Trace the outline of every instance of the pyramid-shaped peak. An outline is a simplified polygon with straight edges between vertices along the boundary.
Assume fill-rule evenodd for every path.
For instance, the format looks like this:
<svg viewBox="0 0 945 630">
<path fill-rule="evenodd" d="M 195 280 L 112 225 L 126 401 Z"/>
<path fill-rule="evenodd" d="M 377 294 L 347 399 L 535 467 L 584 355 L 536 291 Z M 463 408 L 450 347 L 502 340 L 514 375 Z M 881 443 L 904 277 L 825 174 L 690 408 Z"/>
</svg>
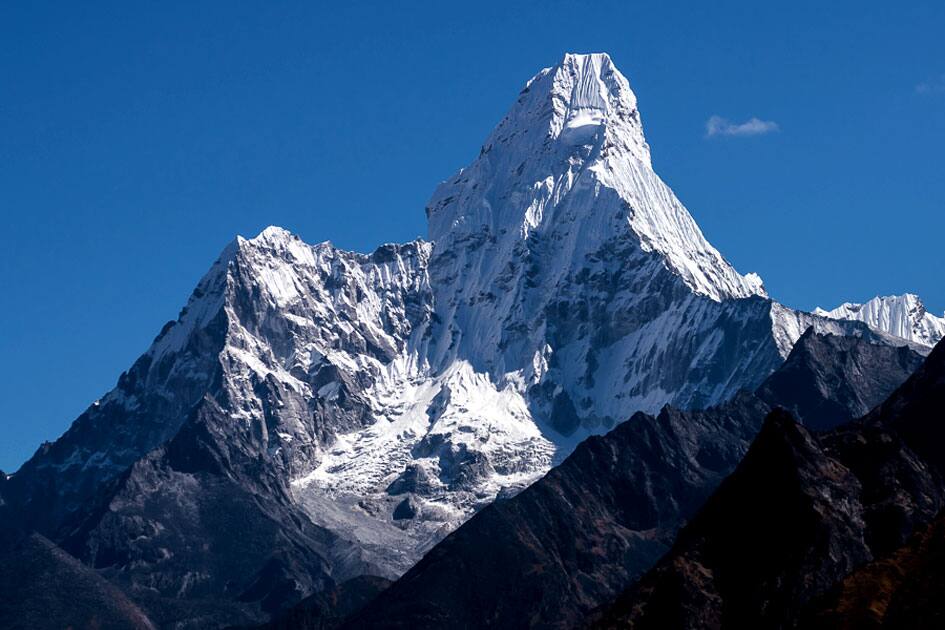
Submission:
<svg viewBox="0 0 945 630">
<path fill-rule="evenodd" d="M 438 188 L 427 207 L 430 238 L 442 252 L 481 239 L 484 233 L 504 241 L 502 247 L 511 252 L 521 251 L 520 240 L 543 233 L 545 239 L 571 243 L 554 268 L 568 269 L 604 249 L 611 238 L 624 238 L 644 252 L 657 252 L 694 292 L 719 300 L 765 294 L 760 278 L 753 274 L 741 276 L 707 241 L 683 205 L 653 171 L 636 99 L 627 78 L 618 71 L 608 54 L 583 54 L 568 53 L 555 65 L 541 70 L 527 83 L 508 112 L 486 140 L 476 160 Z"/>
<path fill-rule="evenodd" d="M 609 56 L 604 53 L 584 54 L 574 54 L 568 53 L 563 59 L 556 76 L 555 87 L 564 89 L 564 97 L 570 110 L 572 120 L 579 116 L 588 117 L 597 112 L 602 117 L 636 113 L 636 99 L 625 76 L 616 69 Z"/>
<path fill-rule="evenodd" d="M 292 240 L 298 238 L 288 230 L 279 226 L 271 225 L 264 229 L 256 236 L 250 239 L 257 243 L 280 243 Z"/>
<path fill-rule="evenodd" d="M 615 66 L 607 53 L 593 53 L 587 54 L 567 53 L 557 65 L 542 71 L 529 82 L 529 86 L 546 77 L 552 78 L 547 90 L 561 98 L 573 109 L 598 109 L 606 112 L 613 109 L 616 104 L 620 103 L 632 109 L 636 109 L 636 99 L 625 76 Z"/>
<path fill-rule="evenodd" d="M 649 148 L 646 143 L 635 96 L 626 77 L 619 71 L 606 53 L 577 54 L 568 52 L 556 65 L 543 69 L 530 79 L 506 116 L 494 130 L 482 148 L 485 153 L 498 146 L 514 148 L 517 153 L 530 154 L 553 147 L 568 147 L 589 145 L 606 146 L 611 150 L 625 152 L 646 164 L 650 164 Z"/>
<path fill-rule="evenodd" d="M 561 66 L 570 63 L 583 64 L 587 62 L 591 62 L 597 64 L 612 64 L 612 60 L 608 53 L 604 52 L 588 53 L 578 53 L 566 52 L 563 56 Z"/>
</svg>

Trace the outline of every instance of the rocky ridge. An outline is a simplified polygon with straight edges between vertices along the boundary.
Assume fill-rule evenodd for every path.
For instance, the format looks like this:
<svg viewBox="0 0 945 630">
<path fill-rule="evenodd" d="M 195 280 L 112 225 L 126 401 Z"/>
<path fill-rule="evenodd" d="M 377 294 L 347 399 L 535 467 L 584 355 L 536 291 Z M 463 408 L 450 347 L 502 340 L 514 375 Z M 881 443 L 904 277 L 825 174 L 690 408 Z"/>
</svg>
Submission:
<svg viewBox="0 0 945 630">
<path fill-rule="evenodd" d="M 785 364 L 764 382 L 755 396 L 744 392 L 725 404 L 702 411 L 681 411 L 667 406 L 656 416 L 639 413 L 603 437 L 593 437 L 581 444 L 569 458 L 515 498 L 495 501 L 435 547 L 411 570 L 347 623 L 350 628 L 524 627 L 557 628 L 579 627 L 592 610 L 606 603 L 650 568 L 670 547 L 679 528 L 697 511 L 723 478 L 733 470 L 747 450 L 770 409 L 780 406 L 810 413 L 815 424 L 834 426 L 852 420 L 864 403 L 875 407 L 911 374 L 923 359 L 910 350 L 875 344 L 860 339 L 818 335 L 810 331 L 801 338 Z M 869 371 L 845 370 L 852 362 L 871 367 Z"/>
<path fill-rule="evenodd" d="M 646 628 L 727 627 L 785 628 L 808 624 L 812 608 L 816 619 L 844 618 L 843 606 L 817 604 L 839 585 L 841 599 L 871 579 L 861 572 L 883 571 L 881 564 L 907 561 L 910 535 L 927 527 L 945 505 L 942 410 L 945 406 L 945 345 L 939 343 L 918 371 L 883 403 L 861 419 L 817 436 L 807 431 L 782 410 L 771 415 L 743 461 L 679 535 L 672 550 L 636 584 L 623 593 L 600 620 L 598 626 Z M 901 611 L 905 615 L 933 610 L 927 593 L 916 600 L 923 608 Z M 867 610 L 848 611 L 866 616 Z"/>
</svg>

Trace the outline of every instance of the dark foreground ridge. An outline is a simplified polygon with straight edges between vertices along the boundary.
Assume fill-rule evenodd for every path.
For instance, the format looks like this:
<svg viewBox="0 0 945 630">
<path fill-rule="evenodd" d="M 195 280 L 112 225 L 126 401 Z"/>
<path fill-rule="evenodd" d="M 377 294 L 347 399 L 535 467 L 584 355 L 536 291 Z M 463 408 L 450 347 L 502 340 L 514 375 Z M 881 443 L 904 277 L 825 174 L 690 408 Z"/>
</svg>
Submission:
<svg viewBox="0 0 945 630">
<path fill-rule="evenodd" d="M 803 626 L 821 629 L 856 630 L 866 628 L 939 628 L 945 626 L 945 521 L 945 514 L 941 513 L 933 523 L 917 531 L 904 546 L 885 558 L 868 564 L 857 570 L 813 606 L 802 622 Z"/>
<path fill-rule="evenodd" d="M 772 413 L 744 460 L 680 534 L 671 552 L 637 583 L 620 596 L 598 622 L 599 627 L 671 628 L 712 627 L 780 628 L 836 621 L 856 625 L 858 620 L 888 627 L 936 627 L 895 624 L 900 620 L 923 620 L 940 614 L 943 595 L 936 525 L 928 526 L 945 505 L 943 430 L 945 410 L 945 344 L 938 344 L 921 368 L 885 402 L 864 418 L 816 437 L 783 412 Z M 881 604 L 876 611 L 865 610 L 859 606 L 867 601 Z"/>
<path fill-rule="evenodd" d="M 136 630 L 151 630 L 155 627 L 145 614 L 119 589 L 100 576 L 96 571 L 80 562 L 41 536 L 35 534 L 22 540 L 0 558 L 0 627 L 9 630 L 19 629 L 54 628 Z"/>
<path fill-rule="evenodd" d="M 921 362 L 921 357 L 910 350 L 872 344 L 862 339 L 816 335 L 811 331 L 804 335 L 785 364 L 759 388 L 759 395 L 741 394 L 727 404 L 709 410 L 684 412 L 667 407 L 656 417 L 640 413 L 605 436 L 587 439 L 565 462 L 516 497 L 490 505 L 428 553 L 426 557 L 347 625 L 351 628 L 518 627 L 576 627 L 596 607 L 608 601 L 652 566 L 670 547 L 679 527 L 692 515 L 743 456 L 771 407 L 778 405 L 810 413 L 819 426 L 842 423 L 884 400 Z"/>
<path fill-rule="evenodd" d="M 357 613 L 392 583 L 388 580 L 378 577 L 365 575 L 348 580 L 333 588 L 311 595 L 290 610 L 277 616 L 272 622 L 261 627 L 270 630 L 329 630 L 337 627 L 347 618 Z"/>
</svg>

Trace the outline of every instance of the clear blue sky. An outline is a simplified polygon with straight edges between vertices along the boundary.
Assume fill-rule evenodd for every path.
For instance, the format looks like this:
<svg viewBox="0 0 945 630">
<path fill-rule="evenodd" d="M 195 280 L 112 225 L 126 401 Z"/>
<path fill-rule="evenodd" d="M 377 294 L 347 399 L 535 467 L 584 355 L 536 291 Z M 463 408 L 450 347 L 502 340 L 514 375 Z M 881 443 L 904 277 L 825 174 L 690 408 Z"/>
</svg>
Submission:
<svg viewBox="0 0 945 630">
<path fill-rule="evenodd" d="M 608 51 L 630 80 L 638 96 L 655 168 L 684 201 L 709 238 L 742 272 L 759 271 L 773 297 L 804 309 L 914 290 L 938 313 L 945 309 L 943 238 L 945 231 L 945 2 L 914 2 L 464 2 L 448 9 L 444 3 L 43 2 L 33 0 L 0 4 L 0 209 L 3 225 L 0 259 L 0 468 L 13 471 L 45 439 L 54 439 L 142 353 L 165 321 L 175 318 L 196 282 L 234 234 L 253 235 L 270 223 L 285 226 L 310 242 L 325 240 L 364 252 L 386 241 L 401 241 L 426 234 L 423 206 L 436 183 L 470 161 L 529 76 L 569 52 Z M 737 125 L 756 117 L 779 128 L 766 134 L 705 136 L 709 117 L 718 115 Z"/>
</svg>

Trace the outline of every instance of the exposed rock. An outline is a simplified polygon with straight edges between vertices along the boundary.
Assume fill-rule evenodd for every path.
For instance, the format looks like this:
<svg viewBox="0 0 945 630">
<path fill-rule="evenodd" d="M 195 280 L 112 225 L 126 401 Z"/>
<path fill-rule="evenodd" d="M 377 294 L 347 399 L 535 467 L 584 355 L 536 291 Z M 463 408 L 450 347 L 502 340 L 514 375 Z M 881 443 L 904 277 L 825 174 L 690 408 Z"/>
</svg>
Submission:
<svg viewBox="0 0 945 630">
<path fill-rule="evenodd" d="M 945 407 L 945 344 L 939 344 L 918 370 L 881 405 L 864 418 L 814 438 L 784 414 L 773 414 L 741 464 L 680 534 L 672 550 L 650 572 L 618 598 L 598 623 L 603 627 L 672 628 L 695 627 L 792 627 L 799 624 L 802 612 L 857 567 L 895 553 L 913 533 L 924 528 L 945 505 L 942 411 Z M 842 588 L 853 598 L 858 577 Z"/>
<path fill-rule="evenodd" d="M 312 523 L 291 500 L 284 480 L 260 463 L 259 444 L 247 436 L 234 440 L 232 423 L 213 399 L 204 399 L 174 439 L 135 464 L 92 503 L 62 545 L 138 599 L 158 624 L 193 628 L 260 622 L 313 592 L 333 587 L 339 579 L 379 570 L 360 558 L 359 547 Z M 200 602 L 196 609 L 188 601 Z"/>
<path fill-rule="evenodd" d="M 399 503 L 394 510 L 392 516 L 394 520 L 402 520 L 416 518 L 420 513 L 421 507 L 412 496 L 408 496 Z"/>
<path fill-rule="evenodd" d="M 514 498 L 494 502 L 428 553 L 415 567 L 350 622 L 350 627 L 410 628 L 457 627 L 575 627 L 594 608 L 606 602 L 641 575 L 668 550 L 677 531 L 741 459 L 773 404 L 813 410 L 818 423 L 828 422 L 824 409 L 835 410 L 837 424 L 848 420 L 865 400 L 881 400 L 908 376 L 900 370 L 900 350 L 855 339 L 837 346 L 836 339 L 807 333 L 783 367 L 790 379 L 776 371 L 763 386 L 768 402 L 744 393 L 729 403 L 704 411 L 684 412 L 667 407 L 656 417 L 638 414 L 603 437 L 588 438 L 566 461 Z M 848 364 L 850 355 L 877 371 L 851 372 L 848 383 L 840 366 Z M 839 378 L 833 388 L 805 387 L 819 381 L 825 373 Z M 789 381 L 806 385 L 796 389 L 780 386 Z M 777 488 L 770 496 L 773 502 L 781 495 Z"/>
<path fill-rule="evenodd" d="M 373 599 L 391 583 L 387 580 L 374 576 L 364 575 L 345 582 L 329 590 L 314 594 L 303 600 L 300 604 L 259 629 L 262 630 L 333 630 L 339 626 L 344 619 L 358 612 L 365 604 Z"/>
<path fill-rule="evenodd" d="M 119 589 L 45 538 L 36 533 L 19 541 L 0 558 L 0 627 L 10 630 L 34 630 L 72 628 L 76 630 L 90 630 L 104 628 L 119 630 L 153 630 L 155 626 L 140 608 Z"/>
<path fill-rule="evenodd" d="M 397 495 L 407 493 L 428 493 L 432 491 L 435 486 L 430 476 L 427 472 L 425 468 L 415 464 L 410 464 L 405 467 L 404 472 L 399 475 L 387 488 L 387 492 L 392 495 Z"/>
<path fill-rule="evenodd" d="M 810 328 L 798 342 L 786 362 L 758 390 L 759 397 L 773 404 L 793 401 L 788 410 L 808 428 L 814 430 L 828 429 L 864 415 L 882 402 L 922 364 L 923 356 L 907 346 L 897 347 L 863 343 L 856 338 L 833 335 L 818 335 Z"/>
</svg>

